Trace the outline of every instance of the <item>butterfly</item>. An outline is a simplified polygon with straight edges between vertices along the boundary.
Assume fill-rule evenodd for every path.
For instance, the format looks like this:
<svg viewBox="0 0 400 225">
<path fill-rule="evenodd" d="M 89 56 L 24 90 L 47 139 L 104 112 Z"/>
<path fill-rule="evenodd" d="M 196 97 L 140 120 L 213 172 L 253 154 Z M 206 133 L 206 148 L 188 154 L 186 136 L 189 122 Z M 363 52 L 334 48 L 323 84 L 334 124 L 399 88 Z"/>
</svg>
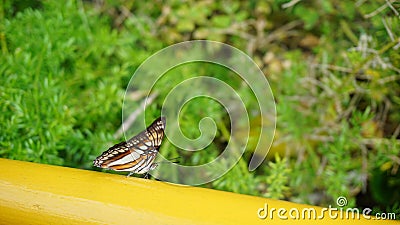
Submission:
<svg viewBox="0 0 400 225">
<path fill-rule="evenodd" d="M 147 178 L 148 172 L 155 169 L 159 164 L 154 162 L 163 139 L 166 122 L 165 116 L 157 119 L 143 131 L 137 135 L 125 142 L 122 142 L 111 147 L 105 151 L 93 161 L 93 165 L 97 167 L 119 171 L 129 171 L 128 177 L 133 174 L 146 174 L 144 178 Z"/>
</svg>

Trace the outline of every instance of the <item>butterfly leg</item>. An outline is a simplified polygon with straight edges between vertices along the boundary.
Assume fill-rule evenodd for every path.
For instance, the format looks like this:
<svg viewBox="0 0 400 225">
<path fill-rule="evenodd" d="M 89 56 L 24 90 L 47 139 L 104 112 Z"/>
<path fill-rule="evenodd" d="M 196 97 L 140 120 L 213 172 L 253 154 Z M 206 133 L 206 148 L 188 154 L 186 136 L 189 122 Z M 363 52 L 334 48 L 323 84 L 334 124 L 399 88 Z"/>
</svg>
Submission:
<svg viewBox="0 0 400 225">
<path fill-rule="evenodd" d="M 158 165 L 158 163 L 155 163 L 151 164 L 149 171 L 154 170 Z M 146 179 L 150 179 L 149 176 L 149 172 L 146 172 L 144 178 Z"/>
<path fill-rule="evenodd" d="M 131 171 L 130 171 L 128 175 L 126 176 L 129 177 L 133 174 L 135 173 Z"/>
</svg>

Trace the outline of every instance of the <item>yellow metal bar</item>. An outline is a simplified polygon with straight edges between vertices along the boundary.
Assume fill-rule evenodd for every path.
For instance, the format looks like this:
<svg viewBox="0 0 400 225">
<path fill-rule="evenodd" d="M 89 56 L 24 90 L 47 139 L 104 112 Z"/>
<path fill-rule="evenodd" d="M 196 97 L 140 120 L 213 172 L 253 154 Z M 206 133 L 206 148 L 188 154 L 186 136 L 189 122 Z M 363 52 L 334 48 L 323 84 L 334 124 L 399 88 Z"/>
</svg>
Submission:
<svg viewBox="0 0 400 225">
<path fill-rule="evenodd" d="M 91 171 L 3 159 L 0 159 L 0 224 L 141 224 L 243 224 L 283 224 L 288 222 L 302 224 L 331 224 L 335 223 L 368 224 L 386 224 L 395 223 L 395 221 L 366 220 L 362 217 L 358 219 L 331 219 L 327 216 L 323 219 L 290 219 L 288 212 L 292 207 L 300 211 L 309 206 L 262 198 L 200 188 L 178 185 L 155 181 Z M 277 212 L 281 208 L 288 210 L 285 215 L 289 217 L 288 219 L 280 219 Z M 274 213 L 264 214 L 273 208 L 277 209 Z M 266 216 L 265 220 L 258 218 Z M 316 207 L 317 212 L 322 208 Z"/>
</svg>

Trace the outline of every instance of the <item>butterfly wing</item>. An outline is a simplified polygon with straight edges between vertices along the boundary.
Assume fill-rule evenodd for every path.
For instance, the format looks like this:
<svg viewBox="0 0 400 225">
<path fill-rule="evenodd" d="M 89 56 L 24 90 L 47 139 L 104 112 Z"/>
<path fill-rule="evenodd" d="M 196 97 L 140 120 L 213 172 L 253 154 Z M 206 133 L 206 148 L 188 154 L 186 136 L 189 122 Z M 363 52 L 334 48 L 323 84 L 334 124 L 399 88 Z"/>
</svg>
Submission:
<svg viewBox="0 0 400 225">
<path fill-rule="evenodd" d="M 94 160 L 94 166 L 119 171 L 129 171 L 134 173 L 143 174 L 155 168 L 153 164 L 164 136 L 166 121 L 164 117 L 161 117 L 156 120 L 145 130 L 140 133 L 129 140 L 115 145 L 110 148 Z"/>
</svg>

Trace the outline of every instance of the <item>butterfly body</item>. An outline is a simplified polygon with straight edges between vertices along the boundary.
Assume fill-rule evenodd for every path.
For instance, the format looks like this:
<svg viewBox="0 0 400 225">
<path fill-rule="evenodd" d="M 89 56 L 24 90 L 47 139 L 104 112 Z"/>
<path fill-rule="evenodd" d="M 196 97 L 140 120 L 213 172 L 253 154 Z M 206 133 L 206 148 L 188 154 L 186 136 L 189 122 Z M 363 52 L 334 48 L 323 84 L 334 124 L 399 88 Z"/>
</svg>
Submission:
<svg viewBox="0 0 400 225">
<path fill-rule="evenodd" d="M 157 163 L 153 163 L 156 157 L 163 138 L 166 122 L 165 117 L 160 117 L 153 122 L 147 129 L 125 142 L 122 142 L 111 147 L 106 151 L 104 152 L 93 161 L 94 166 L 106 169 L 109 169 L 117 171 L 129 171 L 129 176 L 134 173 L 139 174 L 146 174 L 157 167 Z"/>
</svg>

